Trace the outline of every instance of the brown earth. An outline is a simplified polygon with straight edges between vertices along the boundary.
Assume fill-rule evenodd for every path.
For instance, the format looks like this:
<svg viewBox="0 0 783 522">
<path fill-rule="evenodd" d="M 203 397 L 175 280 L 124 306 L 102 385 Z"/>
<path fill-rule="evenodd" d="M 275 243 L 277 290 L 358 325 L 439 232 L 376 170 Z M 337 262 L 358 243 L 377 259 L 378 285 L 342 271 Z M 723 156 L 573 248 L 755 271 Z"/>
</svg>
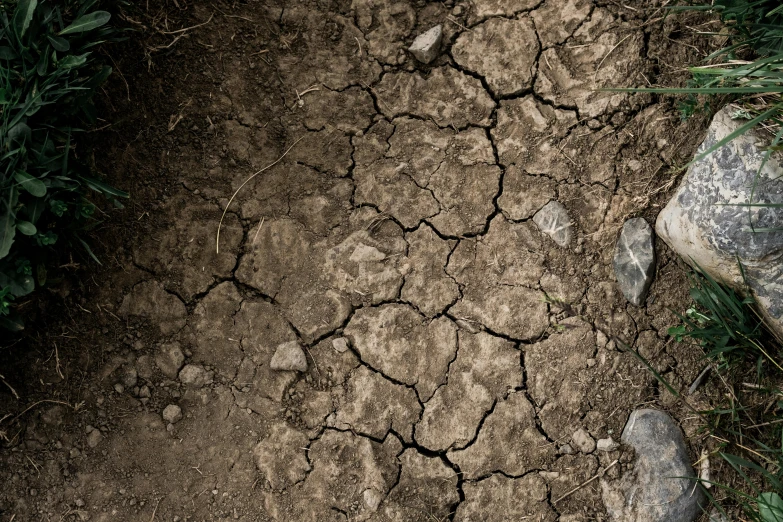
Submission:
<svg viewBox="0 0 783 522">
<path fill-rule="evenodd" d="M 652 222 L 675 184 L 673 169 L 689 161 L 707 121 L 698 117 L 683 123 L 670 99 L 594 90 L 603 86 L 676 85 L 711 42 L 686 30 L 701 19 L 663 15 L 648 2 L 449 0 L 439 4 L 421 1 L 183 2 L 140 2 L 126 13 L 141 32 L 113 56 L 120 72 L 106 89 L 106 129 L 90 135 L 96 168 L 133 195 L 125 211 L 113 211 L 92 238 L 105 267 L 83 266 L 22 307 L 29 318 L 26 337 L 3 342 L 0 394 L 0 515 L 3 520 L 96 520 L 397 521 L 606 520 L 597 481 L 568 494 L 617 458 L 613 477 L 631 462 L 626 450 L 602 454 L 591 441 L 618 436 L 631 410 L 644 404 L 666 408 L 680 420 L 697 455 L 701 447 L 697 424 L 620 343 L 639 349 L 668 380 L 687 388 L 701 369 L 698 351 L 669 341 L 666 331 L 689 298 L 683 268 L 660 241 L 656 280 L 644 307 L 628 305 L 614 281 L 610 260 L 623 220 L 639 215 Z M 564 204 L 575 221 L 578 241 L 564 249 L 540 233 L 530 217 L 553 198 Z M 404 51 L 417 34 L 443 23 L 444 53 L 425 67 Z M 276 347 L 292 340 L 304 347 L 307 372 L 272 369 Z M 217 226 L 233 192 L 241 188 L 224 218 L 216 254 Z M 168 404 L 182 408 L 179 421 L 161 414 Z M 702 404 L 714 390 L 708 385 L 690 401 Z"/>
</svg>

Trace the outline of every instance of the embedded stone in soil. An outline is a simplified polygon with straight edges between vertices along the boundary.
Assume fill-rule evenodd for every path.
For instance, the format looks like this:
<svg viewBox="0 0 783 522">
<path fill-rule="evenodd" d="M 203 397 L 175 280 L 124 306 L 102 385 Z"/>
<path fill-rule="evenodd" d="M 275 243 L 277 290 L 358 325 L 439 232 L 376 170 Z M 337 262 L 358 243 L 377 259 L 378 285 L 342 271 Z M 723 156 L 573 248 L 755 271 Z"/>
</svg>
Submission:
<svg viewBox="0 0 783 522">
<path fill-rule="evenodd" d="M 522 385 L 523 377 L 522 369 L 519 364 L 520 353 L 511 342 L 480 332 L 476 334 L 460 331 L 457 358 L 449 365 L 449 382 L 439 388 L 425 406 L 421 420 L 416 427 L 415 438 L 420 445 L 432 451 L 439 451 L 463 447 L 475 438 L 478 426 L 495 401 L 503 398 L 508 392 Z"/>
<path fill-rule="evenodd" d="M 492 18 L 460 34 L 453 46 L 451 51 L 455 61 L 464 68 L 485 77 L 489 87 L 496 96 L 510 95 L 530 88 L 535 74 L 536 62 L 540 47 L 532 21 L 528 16 L 518 19 Z"/>
<path fill-rule="evenodd" d="M 392 379 L 415 387 L 421 400 L 426 401 L 430 399 L 439 385 L 445 382 L 449 362 L 454 359 L 457 349 L 457 329 L 455 324 L 446 317 L 440 317 L 430 322 L 406 305 L 388 304 L 377 307 L 358 309 L 344 330 L 344 334 L 351 339 L 352 344 L 364 362 Z"/>
</svg>

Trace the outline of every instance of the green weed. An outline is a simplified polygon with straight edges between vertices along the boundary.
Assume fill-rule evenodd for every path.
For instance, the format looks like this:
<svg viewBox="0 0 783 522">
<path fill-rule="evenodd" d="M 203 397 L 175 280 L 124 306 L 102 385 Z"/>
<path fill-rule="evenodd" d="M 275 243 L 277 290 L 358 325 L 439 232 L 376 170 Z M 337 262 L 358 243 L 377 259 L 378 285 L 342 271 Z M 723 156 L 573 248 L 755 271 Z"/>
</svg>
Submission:
<svg viewBox="0 0 783 522">
<path fill-rule="evenodd" d="M 94 55 L 100 44 L 118 39 L 118 33 L 107 25 L 111 16 L 109 12 L 96 10 L 97 0 L 20 0 L 14 3 L 0 2 L 0 297 L 0 327 L 21 329 L 21 322 L 11 314 L 11 299 L 27 295 L 46 281 L 46 260 L 53 246 L 65 243 L 95 258 L 87 244 L 79 234 L 94 224 L 95 203 L 88 198 L 90 191 L 116 203 L 128 195 L 107 185 L 92 175 L 88 167 L 76 157 L 77 137 L 97 116 L 92 96 L 112 72 Z"/>
</svg>

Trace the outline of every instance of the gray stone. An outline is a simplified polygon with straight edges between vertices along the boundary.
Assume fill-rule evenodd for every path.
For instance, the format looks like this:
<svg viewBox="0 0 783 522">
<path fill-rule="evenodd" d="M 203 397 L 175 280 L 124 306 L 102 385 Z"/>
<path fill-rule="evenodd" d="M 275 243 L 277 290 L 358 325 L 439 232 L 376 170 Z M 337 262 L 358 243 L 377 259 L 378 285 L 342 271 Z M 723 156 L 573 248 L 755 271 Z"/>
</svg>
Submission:
<svg viewBox="0 0 783 522">
<path fill-rule="evenodd" d="M 184 384 L 196 388 L 200 388 L 213 382 L 212 372 L 208 372 L 200 366 L 193 364 L 187 364 L 179 373 L 179 380 Z"/>
<path fill-rule="evenodd" d="M 132 388 L 136 385 L 138 380 L 138 376 L 136 368 L 129 364 L 123 367 L 120 377 L 121 382 L 125 388 Z"/>
<path fill-rule="evenodd" d="M 185 357 L 178 342 L 161 345 L 158 351 L 155 355 L 155 363 L 164 375 L 172 379 L 176 378 L 185 361 Z"/>
<path fill-rule="evenodd" d="M 783 203 L 783 157 L 778 153 L 773 154 L 761 170 L 764 148 L 758 145 L 766 140 L 753 131 L 737 138 L 691 165 L 677 192 L 657 218 L 656 233 L 687 262 L 700 267 L 714 277 L 742 289 L 743 279 L 737 260 L 744 266 L 747 283 L 774 329 L 783 335 L 783 231 L 771 232 L 752 232 L 750 225 L 756 228 L 783 228 L 783 208 L 746 207 L 741 205 L 749 202 L 752 190 L 754 203 Z M 698 153 L 707 150 L 747 121 L 731 119 L 731 111 L 728 107 L 716 114 Z"/>
<path fill-rule="evenodd" d="M 332 340 L 332 345 L 335 350 L 339 353 L 343 353 L 348 351 L 349 347 L 348 340 L 343 337 L 339 337 L 341 338 L 336 338 Z"/>
<path fill-rule="evenodd" d="M 617 450 L 619 448 L 619 444 L 610 437 L 609 438 L 601 439 L 597 440 L 596 449 L 599 451 L 608 452 Z"/>
<path fill-rule="evenodd" d="M 306 372 L 308 365 L 307 360 L 304 352 L 300 346 L 298 341 L 289 341 L 278 345 L 270 363 L 270 368 L 274 370 L 287 371 L 295 371 Z"/>
<path fill-rule="evenodd" d="M 174 424 L 181 420 L 183 415 L 180 407 L 176 405 L 170 404 L 163 409 L 162 416 L 165 421 L 169 423 Z"/>
<path fill-rule="evenodd" d="M 416 59 L 423 63 L 427 64 L 436 59 L 440 52 L 440 48 L 442 40 L 442 26 L 438 25 L 416 37 L 409 49 Z"/>
<path fill-rule="evenodd" d="M 102 433 L 98 430 L 93 430 L 88 434 L 87 439 L 87 443 L 90 448 L 94 448 L 102 441 L 103 437 Z"/>
<path fill-rule="evenodd" d="M 596 442 L 590 435 L 587 431 L 581 428 L 572 435 L 572 439 L 573 445 L 577 447 L 582 453 L 590 453 L 594 451 L 596 447 Z"/>
<path fill-rule="evenodd" d="M 542 232 L 548 235 L 561 247 L 567 247 L 572 240 L 574 235 L 572 222 L 568 213 L 564 206 L 560 203 L 556 201 L 550 201 L 534 215 L 533 220 Z"/>
<path fill-rule="evenodd" d="M 610 518 L 616 521 L 655 522 L 691 522 L 702 512 L 701 505 L 707 506 L 701 490 L 695 487 L 695 477 L 681 431 L 675 422 L 665 412 L 649 409 L 641 409 L 633 411 L 621 435 L 622 442 L 634 447 L 636 458 L 633 469 L 615 481 L 601 480 L 602 496 Z"/>
<path fill-rule="evenodd" d="M 655 253 L 652 227 L 642 218 L 634 218 L 626 221 L 616 245 L 613 265 L 616 278 L 623 294 L 630 303 L 639 306 L 644 302 L 653 279 L 655 271 Z"/>
</svg>

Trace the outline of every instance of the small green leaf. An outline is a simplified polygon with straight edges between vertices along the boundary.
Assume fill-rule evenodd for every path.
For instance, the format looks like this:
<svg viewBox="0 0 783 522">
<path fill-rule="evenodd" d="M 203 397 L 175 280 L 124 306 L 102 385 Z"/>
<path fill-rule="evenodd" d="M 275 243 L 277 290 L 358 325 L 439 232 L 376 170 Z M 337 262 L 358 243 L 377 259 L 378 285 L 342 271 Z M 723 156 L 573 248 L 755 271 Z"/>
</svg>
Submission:
<svg viewBox="0 0 783 522">
<path fill-rule="evenodd" d="M 32 195 L 38 197 L 43 197 L 47 192 L 46 186 L 42 181 L 23 171 L 17 171 L 14 176 L 17 182 L 28 192 Z"/>
<path fill-rule="evenodd" d="M 58 62 L 58 68 L 67 70 L 82 66 L 86 63 L 87 57 L 89 53 L 86 53 L 82 55 L 69 55 L 64 58 Z"/>
<path fill-rule="evenodd" d="M 759 514 L 764 522 L 783 522 L 783 500 L 777 493 L 771 492 L 765 492 L 760 494 L 757 500 L 759 510 Z"/>
<path fill-rule="evenodd" d="M 6 46 L 0 46 L 0 59 L 7 60 L 11 60 L 15 59 L 19 56 L 16 51 L 10 47 Z"/>
<path fill-rule="evenodd" d="M 93 190 L 102 194 L 125 198 L 129 197 L 128 193 L 110 186 L 94 178 L 86 176 L 80 176 L 81 179 Z"/>
<path fill-rule="evenodd" d="M 12 186 L 5 197 L 3 201 L 0 201 L 0 259 L 7 256 L 13 243 L 16 229 L 15 224 L 16 218 L 14 210 L 18 200 L 18 193 L 15 187 Z"/>
<path fill-rule="evenodd" d="M 68 40 L 64 38 L 56 36 L 51 36 L 47 35 L 47 38 L 51 44 L 54 49 L 59 52 L 66 52 L 70 50 L 70 44 Z"/>
<path fill-rule="evenodd" d="M 36 226 L 27 221 L 20 220 L 16 222 L 17 230 L 23 234 L 29 236 L 35 235 L 37 232 Z"/>
<path fill-rule="evenodd" d="M 95 12 L 85 15 L 79 18 L 59 33 L 61 35 L 80 33 L 94 29 L 106 24 L 111 19 L 111 14 L 105 11 L 95 11 Z"/>
<path fill-rule="evenodd" d="M 21 38 L 28 29 L 38 3 L 37 0 L 20 0 L 17 5 L 12 20 L 13 27 L 17 35 Z"/>
</svg>

